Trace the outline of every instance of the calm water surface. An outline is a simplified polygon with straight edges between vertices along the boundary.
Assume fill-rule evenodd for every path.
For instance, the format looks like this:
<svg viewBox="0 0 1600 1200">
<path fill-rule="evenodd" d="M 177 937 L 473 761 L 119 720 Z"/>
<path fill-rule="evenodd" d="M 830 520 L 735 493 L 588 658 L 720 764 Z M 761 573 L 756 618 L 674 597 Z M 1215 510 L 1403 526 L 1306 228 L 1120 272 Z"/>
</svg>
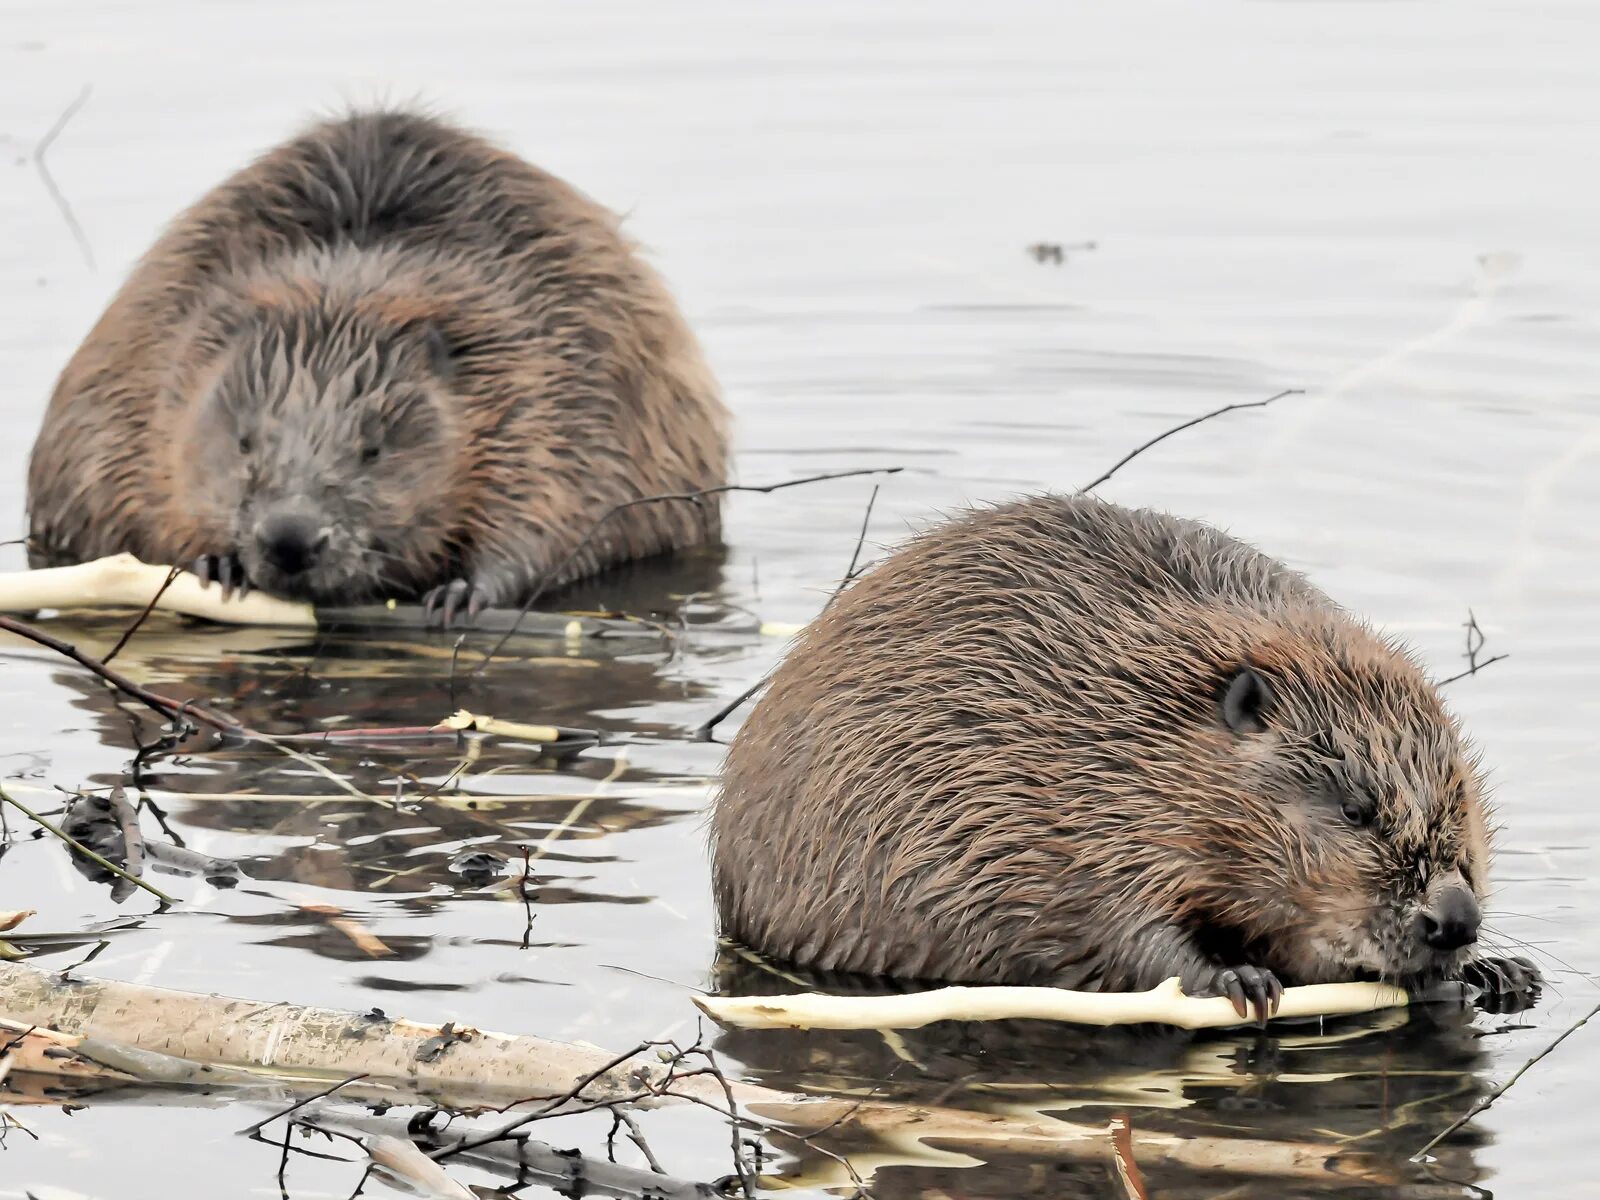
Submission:
<svg viewBox="0 0 1600 1200">
<path fill-rule="evenodd" d="M 1600 392 L 1593 369 L 1600 277 L 1593 132 L 1600 117 L 1600 9 L 1589 3 L 1297 3 L 622 5 L 64 3 L 9 0 L 0 11 L 0 362 L 8 437 L 0 507 L 20 534 L 25 454 L 54 376 L 134 258 L 177 209 L 312 112 L 352 99 L 420 96 L 496 135 L 630 216 L 702 334 L 736 414 L 744 482 L 883 464 L 907 469 L 880 482 L 866 553 L 964 502 L 1079 484 L 1165 426 L 1216 406 L 1302 386 L 1307 395 L 1193 429 L 1128 466 L 1102 494 L 1211 519 L 1305 570 L 1337 597 L 1413 643 L 1440 678 L 1459 671 L 1469 606 L 1502 661 L 1448 691 L 1492 766 L 1503 830 L 1493 930 L 1542 958 L 1552 985 L 1537 1010 L 1513 1017 L 1415 1012 L 1280 1036 L 1132 1037 L 1056 1029 L 941 1026 L 905 1036 L 725 1034 L 716 1043 L 745 1077 L 777 1086 L 880 1094 L 1174 1132 L 1216 1157 L 1240 1137 L 1312 1144 L 1338 1168 L 1294 1179 L 1141 1162 L 1151 1196 L 1598 1196 L 1590 1136 L 1600 1024 L 1581 1029 L 1424 1167 L 1409 1155 L 1595 1004 L 1600 694 Z M 181 988 L 460 1021 L 623 1048 L 647 1037 L 693 1037 L 691 989 L 792 986 L 717 954 L 700 819 L 722 750 L 684 735 L 776 660 L 783 643 L 750 627 L 812 616 L 847 565 L 874 481 L 855 479 L 732 501 L 727 555 L 601 582 L 581 602 L 666 614 L 674 641 L 527 641 L 457 697 L 477 711 L 634 734 L 634 744 L 550 763 L 515 753 L 338 753 L 328 763 L 363 792 L 448 788 L 403 813 L 354 799 L 308 767 L 263 750 L 206 750 L 158 767 L 148 788 L 190 847 L 242 859 L 247 879 L 231 890 L 165 876 L 184 902 L 113 937 L 85 973 Z M 120 661 L 151 687 L 214 700 L 264 729 L 431 722 L 450 710 L 449 640 L 396 635 L 302 636 L 151 623 Z M 39 1140 L 12 1134 L 0 1154 L 0 1197 L 278 1196 L 277 1152 L 236 1136 L 258 1113 L 144 1097 L 67 1115 L 49 1105 L 17 1109 Z M 8 643 L 0 660 L 0 775 L 21 799 L 118 780 L 147 721 L 41 651 Z M 882 1197 L 1128 1195 L 1103 1166 L 862 1147 Z M 0 868 L 0 908 L 37 907 L 34 929 L 79 930 L 150 906 L 111 898 L 15 821 Z M 728 1171 L 725 1132 L 702 1114 L 651 1114 L 674 1174 L 711 1179 Z M 465 849 L 536 847 L 533 923 L 512 891 L 450 870 Z M 94 89 L 47 159 L 93 251 L 91 268 L 29 159 L 32 147 L 85 85 Z M 359 1169 L 298 1159 L 288 1175 L 294 1198 L 348 1196 Z M 393 952 L 373 958 L 306 905 L 338 906 Z M 802 1188 L 839 1183 L 828 1159 L 780 1157 L 775 1171 Z M 607 1122 L 592 1117 L 549 1131 L 556 1143 L 598 1147 Z M 108 622 L 70 631 L 103 653 L 119 630 Z M 1066 246 L 1063 264 L 1036 262 L 1024 249 L 1041 240 Z"/>
</svg>

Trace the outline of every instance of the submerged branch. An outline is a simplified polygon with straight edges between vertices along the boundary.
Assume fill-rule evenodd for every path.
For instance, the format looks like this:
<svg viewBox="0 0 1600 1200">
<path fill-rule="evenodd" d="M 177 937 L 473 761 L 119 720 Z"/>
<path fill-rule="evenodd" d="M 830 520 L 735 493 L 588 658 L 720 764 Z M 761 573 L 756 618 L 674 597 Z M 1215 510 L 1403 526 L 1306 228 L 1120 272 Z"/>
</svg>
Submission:
<svg viewBox="0 0 1600 1200">
<path fill-rule="evenodd" d="M 163 905 L 172 906 L 177 903 L 173 898 L 143 879 L 111 861 L 88 847 L 36 812 L 10 796 L 4 789 L 0 787 L 0 805 L 9 804 L 73 850 L 119 878 L 148 892 L 157 898 Z"/>
</svg>

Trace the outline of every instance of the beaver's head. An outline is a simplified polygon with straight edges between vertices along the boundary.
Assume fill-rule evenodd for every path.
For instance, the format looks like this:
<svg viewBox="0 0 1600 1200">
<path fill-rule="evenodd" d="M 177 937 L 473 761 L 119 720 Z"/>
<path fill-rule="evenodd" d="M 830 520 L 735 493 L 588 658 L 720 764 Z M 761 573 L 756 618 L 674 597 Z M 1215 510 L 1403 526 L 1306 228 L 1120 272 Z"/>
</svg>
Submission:
<svg viewBox="0 0 1600 1200">
<path fill-rule="evenodd" d="M 1483 783 L 1478 761 L 1435 691 L 1410 657 L 1342 614 L 1317 613 L 1272 630 L 1219 672 L 1215 697 L 1222 752 L 1231 762 L 1236 801 L 1248 827 L 1232 869 L 1218 864 L 1266 964 L 1296 982 L 1336 981 L 1365 976 L 1413 985 L 1453 975 L 1477 953 L 1490 858 Z"/>
<path fill-rule="evenodd" d="M 193 553 L 235 553 L 253 584 L 275 594 L 325 603 L 410 594 L 424 581 L 442 577 L 454 552 L 449 532 L 459 524 L 449 507 L 463 467 L 458 407 L 449 401 L 455 366 L 450 346 L 434 322 L 396 319 L 380 308 L 369 312 L 310 291 L 287 302 L 259 304 L 233 321 L 220 339 L 212 368 L 186 403 L 192 407 L 176 465 L 202 541 Z"/>
</svg>

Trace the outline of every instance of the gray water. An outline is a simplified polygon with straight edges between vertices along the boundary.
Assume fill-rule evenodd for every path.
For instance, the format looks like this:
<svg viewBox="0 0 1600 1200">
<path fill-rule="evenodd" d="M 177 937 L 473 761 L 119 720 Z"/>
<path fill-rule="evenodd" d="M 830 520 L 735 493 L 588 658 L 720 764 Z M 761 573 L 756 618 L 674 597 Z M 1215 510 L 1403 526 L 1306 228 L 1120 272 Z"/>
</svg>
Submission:
<svg viewBox="0 0 1600 1200">
<path fill-rule="evenodd" d="M 8 438 L 0 507 L 21 534 L 24 456 L 56 373 L 161 222 L 255 152 L 344 100 L 426 98 L 626 212 L 702 336 L 738 420 L 739 476 L 749 484 L 872 465 L 905 471 L 731 500 L 727 557 L 600 584 L 588 603 L 664 613 L 687 628 L 672 644 L 527 642 L 458 698 L 481 712 L 638 734 L 641 744 L 552 764 L 497 750 L 409 815 L 354 800 L 305 767 L 268 752 L 206 751 L 157 767 L 148 788 L 189 846 L 242 859 L 248 878 L 233 890 L 164 876 L 183 903 L 112 937 L 83 974 L 537 1033 L 620 1049 L 646 1038 L 695 1036 L 689 995 L 719 971 L 699 819 L 722 751 L 685 733 L 774 662 L 784 646 L 748 621 L 804 622 L 845 571 L 874 485 L 867 556 L 962 503 L 1085 483 L 1134 445 L 1190 415 L 1298 386 L 1306 395 L 1219 419 L 1161 444 L 1099 490 L 1109 498 L 1201 516 L 1261 545 L 1414 646 L 1440 678 L 1460 670 L 1469 607 L 1502 660 L 1447 690 L 1492 768 L 1502 826 L 1493 929 L 1541 958 L 1551 983 L 1537 1009 L 1512 1017 L 1437 1013 L 1342 1023 L 1325 1035 L 1131 1040 L 1059 1029 L 940 1026 L 894 1044 L 876 1035 L 722 1035 L 717 1046 L 742 1077 L 780 1086 L 1059 1114 L 1200 1139 L 1278 1138 L 1372 1157 L 1372 1182 L 1337 1187 L 1359 1195 L 1599 1196 L 1589 1135 L 1600 1026 L 1582 1028 L 1424 1166 L 1409 1155 L 1595 1004 L 1599 628 L 1600 394 L 1592 371 L 1600 277 L 1593 134 L 1600 117 L 1600 9 L 1589 3 L 1285 3 L 625 5 L 82 3 L 5 0 L 0 12 L 0 357 Z M 449 710 L 448 639 L 192 630 L 156 621 L 119 661 L 151 687 L 215 700 L 269 729 L 433 721 Z M 0 1153 L 0 1197 L 278 1196 L 277 1152 L 236 1135 L 262 1113 L 144 1096 L 67 1114 L 49 1105 L 14 1107 L 38 1139 L 11 1133 Z M 0 675 L 0 777 L 20 800 L 120 778 L 141 720 L 45 652 L 8 642 Z M 877 1196 L 1126 1195 L 1106 1169 L 1009 1155 L 987 1163 L 878 1147 Z M 71 931 L 151 907 L 138 897 L 116 904 L 14 816 L 0 871 L 0 909 L 37 907 L 33 929 Z M 1141 1164 L 1152 1196 L 1291 1196 L 1335 1190 L 1340 1176 L 1290 1180 L 1199 1173 L 1158 1160 Z M 512 892 L 466 885 L 448 864 L 478 844 L 539 847 L 533 925 Z M 669 1171 L 701 1179 L 728 1172 L 725 1132 L 703 1114 L 655 1114 Z M 391 792 L 399 768 L 437 787 L 460 763 L 446 751 L 329 758 L 361 790 Z M 33 147 L 86 85 L 93 91 L 48 150 L 47 164 L 87 241 L 92 268 L 31 159 Z M 287 1178 L 295 1198 L 349 1195 L 360 1168 L 296 1159 Z M 395 952 L 370 958 L 306 904 L 337 905 Z M 824 1177 L 827 1159 L 781 1154 L 773 1170 L 799 1184 Z M 608 1123 L 593 1116 L 550 1135 L 594 1153 Z M 119 630 L 112 622 L 70 628 L 84 648 L 106 651 Z M 1026 253 L 1038 241 L 1067 247 L 1059 266 Z M 87 943 L 38 958 L 52 968 L 83 957 Z M 731 970 L 728 987 L 789 987 Z"/>
</svg>

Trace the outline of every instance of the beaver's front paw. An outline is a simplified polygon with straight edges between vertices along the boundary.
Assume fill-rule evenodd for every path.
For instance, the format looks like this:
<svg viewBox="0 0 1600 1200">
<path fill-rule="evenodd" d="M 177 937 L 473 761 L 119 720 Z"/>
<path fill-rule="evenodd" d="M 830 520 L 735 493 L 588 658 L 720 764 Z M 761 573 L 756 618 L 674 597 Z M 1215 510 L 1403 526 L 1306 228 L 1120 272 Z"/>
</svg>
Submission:
<svg viewBox="0 0 1600 1200">
<path fill-rule="evenodd" d="M 464 579 L 456 579 L 426 591 L 422 599 L 425 621 L 431 627 L 448 628 L 456 624 L 458 616 L 464 618 L 459 624 L 470 626 L 481 612 L 492 603 L 493 595 L 486 587 Z"/>
<path fill-rule="evenodd" d="M 1479 957 L 1466 964 L 1462 969 L 1460 977 L 1463 983 L 1479 990 L 1478 1006 L 1492 1013 L 1513 1013 L 1532 1007 L 1540 995 L 1543 979 L 1539 968 L 1529 959 L 1522 957 Z"/>
<path fill-rule="evenodd" d="M 1265 1028 L 1270 1015 L 1276 1012 L 1283 994 L 1283 986 L 1274 973 L 1268 969 L 1242 965 L 1234 967 L 1219 967 L 1209 979 L 1200 980 L 1194 989 L 1185 989 L 1194 995 L 1220 995 L 1228 999 L 1241 1018 L 1248 1017 L 1253 1010 L 1258 1026 Z"/>
<path fill-rule="evenodd" d="M 221 585 L 223 602 L 226 602 L 236 590 L 241 599 L 250 593 L 252 584 L 244 567 L 237 554 L 231 551 L 221 554 L 204 554 L 195 559 L 192 569 L 202 587 L 208 587 L 213 580 Z"/>
</svg>

